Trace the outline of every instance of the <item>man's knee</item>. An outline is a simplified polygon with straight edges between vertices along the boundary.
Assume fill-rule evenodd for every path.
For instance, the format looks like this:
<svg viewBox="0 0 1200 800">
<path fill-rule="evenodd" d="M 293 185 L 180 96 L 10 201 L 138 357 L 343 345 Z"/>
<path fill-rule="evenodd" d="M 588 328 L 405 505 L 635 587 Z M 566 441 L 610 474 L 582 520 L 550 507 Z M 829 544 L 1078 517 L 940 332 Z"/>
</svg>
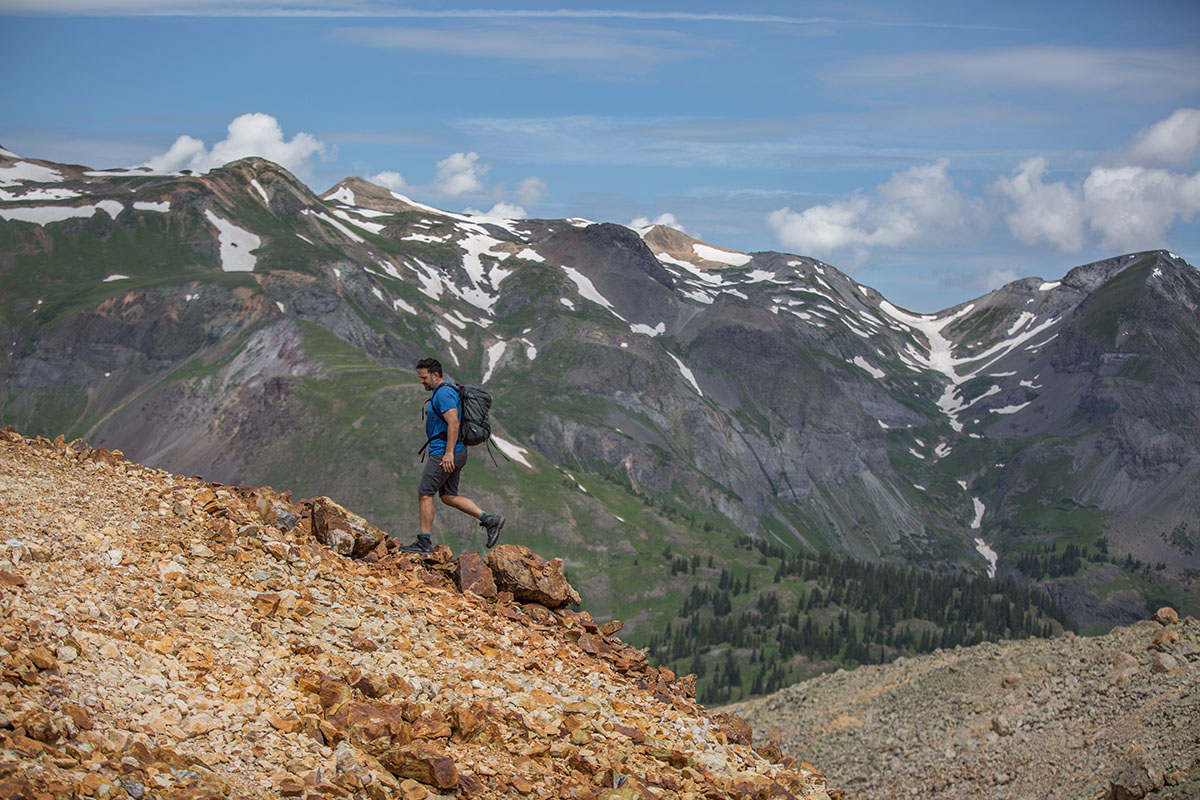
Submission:
<svg viewBox="0 0 1200 800">
<path fill-rule="evenodd" d="M 458 499 L 458 495 L 443 494 L 441 496 L 441 500 L 444 504 L 449 505 L 453 505 L 456 500 Z"/>
</svg>

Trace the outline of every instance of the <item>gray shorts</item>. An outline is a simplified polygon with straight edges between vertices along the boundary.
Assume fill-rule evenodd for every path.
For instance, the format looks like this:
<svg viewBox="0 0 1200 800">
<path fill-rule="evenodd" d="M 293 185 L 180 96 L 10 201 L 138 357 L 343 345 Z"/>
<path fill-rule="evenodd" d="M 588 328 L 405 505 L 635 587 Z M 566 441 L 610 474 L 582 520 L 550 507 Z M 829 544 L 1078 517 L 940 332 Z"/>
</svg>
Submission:
<svg viewBox="0 0 1200 800">
<path fill-rule="evenodd" d="M 451 471 L 443 470 L 441 463 L 442 455 L 429 455 L 426 459 L 418 490 L 419 495 L 431 497 L 435 495 L 447 496 L 458 496 L 459 483 L 462 470 L 468 459 L 468 451 L 454 452 L 455 469 Z"/>
</svg>

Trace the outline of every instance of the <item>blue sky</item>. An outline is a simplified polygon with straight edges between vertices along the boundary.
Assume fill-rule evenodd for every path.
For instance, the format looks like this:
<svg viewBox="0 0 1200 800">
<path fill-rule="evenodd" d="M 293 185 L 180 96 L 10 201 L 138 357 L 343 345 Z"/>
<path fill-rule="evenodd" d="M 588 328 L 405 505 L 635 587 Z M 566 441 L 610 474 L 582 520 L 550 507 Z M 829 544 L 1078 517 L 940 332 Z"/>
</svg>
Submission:
<svg viewBox="0 0 1200 800">
<path fill-rule="evenodd" d="M 823 258 L 910 310 L 932 311 L 963 302 L 1018 276 L 1059 277 L 1074 265 L 1131 250 L 1166 247 L 1197 264 L 1200 248 L 1200 6 L 1196 2 L 820 3 L 509 3 L 150 0 L 0 0 L 0 145 L 25 156 L 104 167 L 140 164 L 202 169 L 227 158 L 258 154 L 283 163 L 319 193 L 350 174 L 376 179 L 415 199 L 444 208 L 620 222 L 665 220 L 713 244 L 748 251 L 775 249 Z"/>
</svg>

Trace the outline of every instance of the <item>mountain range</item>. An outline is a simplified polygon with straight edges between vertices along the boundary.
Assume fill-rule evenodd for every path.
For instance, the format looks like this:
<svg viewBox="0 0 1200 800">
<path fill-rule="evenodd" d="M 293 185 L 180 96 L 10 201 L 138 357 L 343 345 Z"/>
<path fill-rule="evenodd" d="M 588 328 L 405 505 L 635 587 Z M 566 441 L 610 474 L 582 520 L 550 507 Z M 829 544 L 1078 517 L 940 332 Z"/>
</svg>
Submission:
<svg viewBox="0 0 1200 800">
<path fill-rule="evenodd" d="M 415 493 L 424 394 L 411 368 L 420 357 L 438 356 L 455 381 L 484 384 L 493 394 L 498 465 L 479 452 L 468 467 L 463 492 L 510 519 L 506 537 L 565 558 L 573 581 L 597 617 L 622 616 L 631 642 L 658 632 L 673 618 L 696 575 L 675 575 L 671 557 L 699 555 L 751 575 L 759 555 L 734 543 L 745 536 L 785 549 L 1007 578 L 1042 587 L 1088 630 L 1131 622 L 1168 603 L 1193 614 L 1200 605 L 1200 323 L 1200 274 L 1179 256 L 1163 251 L 1131 253 L 1071 269 L 1059 279 L 1026 278 L 934 315 L 908 312 L 829 264 L 802 255 L 724 250 L 660 225 L 642 229 L 584 220 L 499 219 L 441 211 L 354 177 L 319 196 L 277 164 L 251 157 L 202 174 L 90 169 L 0 151 L 0 354 L 0 420 L 31 434 L 81 436 L 148 464 L 227 483 L 267 483 L 296 495 L 335 494 L 400 538 L 415 533 Z M 480 536 L 472 521 L 441 515 L 434 530 L 457 549 Z"/>
</svg>

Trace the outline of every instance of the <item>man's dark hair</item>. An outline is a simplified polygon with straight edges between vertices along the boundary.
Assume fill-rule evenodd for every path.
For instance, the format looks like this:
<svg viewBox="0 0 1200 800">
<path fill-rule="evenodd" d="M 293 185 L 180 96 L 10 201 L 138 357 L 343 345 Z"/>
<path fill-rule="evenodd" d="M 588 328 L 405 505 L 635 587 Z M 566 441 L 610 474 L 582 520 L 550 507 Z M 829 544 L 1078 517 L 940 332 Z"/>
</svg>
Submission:
<svg viewBox="0 0 1200 800">
<path fill-rule="evenodd" d="M 414 369 L 426 369 L 429 373 L 441 376 L 444 374 L 440 362 L 433 358 L 424 358 L 417 362 Z"/>
</svg>

